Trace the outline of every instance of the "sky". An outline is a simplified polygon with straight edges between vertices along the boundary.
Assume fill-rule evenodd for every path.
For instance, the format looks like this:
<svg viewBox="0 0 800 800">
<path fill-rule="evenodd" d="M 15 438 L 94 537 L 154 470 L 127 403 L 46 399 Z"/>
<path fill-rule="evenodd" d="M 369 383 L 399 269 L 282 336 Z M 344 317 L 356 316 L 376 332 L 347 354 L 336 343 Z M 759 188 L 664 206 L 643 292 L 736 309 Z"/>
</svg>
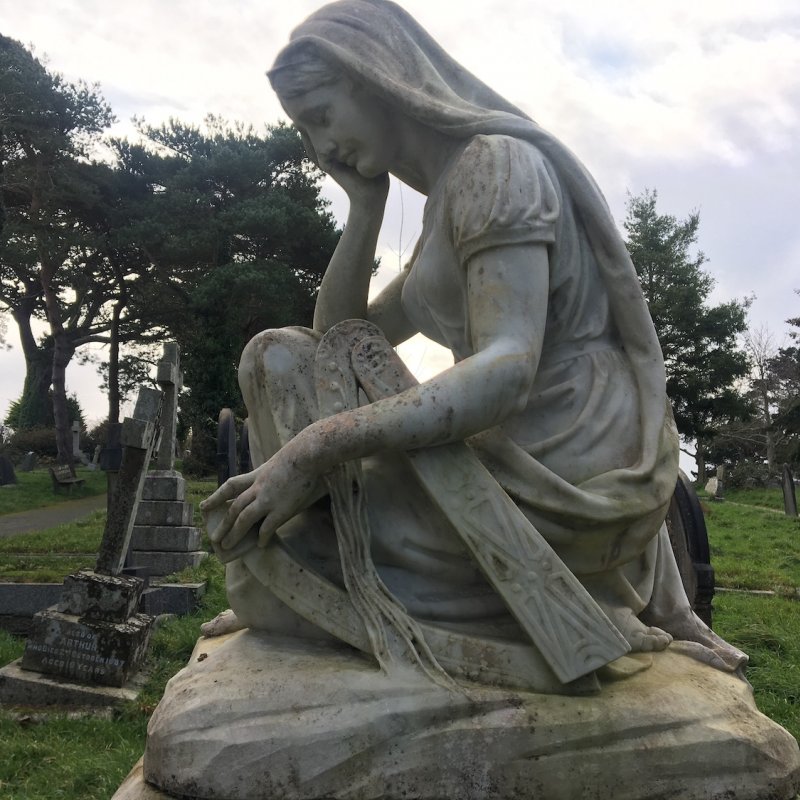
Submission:
<svg viewBox="0 0 800 800">
<path fill-rule="evenodd" d="M 679 0 L 651 4 L 635 0 L 568 0 L 558 3 L 535 0 L 404 0 L 400 2 L 458 61 L 568 145 L 595 175 L 620 226 L 624 219 L 627 194 L 657 189 L 659 211 L 683 218 L 696 209 L 700 214 L 699 244 L 709 260 L 705 266 L 715 280 L 714 302 L 751 297 L 750 324 L 769 327 L 780 345 L 788 330 L 785 319 L 800 316 L 800 159 L 800 4 L 795 0 Z M 285 118 L 264 74 L 294 27 L 321 4 L 307 0 L 282 3 L 246 0 L 142 0 L 113 3 L 101 0 L 0 0 L 0 32 L 34 47 L 36 55 L 68 79 L 96 82 L 118 117 L 112 135 L 133 135 L 133 115 L 155 125 L 172 117 L 199 124 L 208 113 L 262 127 Z M 376 289 L 391 279 L 419 233 L 424 197 L 393 181 L 378 251 L 383 267 L 374 282 Z M 68 391 L 76 392 L 90 422 L 101 420 L 107 409 L 94 368 L 73 362 L 67 370 Z M 25 369 L 11 319 L 6 334 L 12 348 L 0 353 L 0 414 L 20 393 Z M 401 352 L 421 379 L 449 365 L 448 354 L 431 343 L 413 341 Z M 342 191 L 329 180 L 322 189 L 339 221 L 344 221 L 348 204 Z"/>
</svg>

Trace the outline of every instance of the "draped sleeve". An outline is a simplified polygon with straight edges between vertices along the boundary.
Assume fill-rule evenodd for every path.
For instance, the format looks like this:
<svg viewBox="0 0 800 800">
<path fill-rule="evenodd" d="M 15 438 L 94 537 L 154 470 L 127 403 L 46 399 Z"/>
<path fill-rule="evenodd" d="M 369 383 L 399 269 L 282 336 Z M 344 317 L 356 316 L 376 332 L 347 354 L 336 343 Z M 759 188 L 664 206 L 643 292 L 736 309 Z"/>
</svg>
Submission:
<svg viewBox="0 0 800 800">
<path fill-rule="evenodd" d="M 494 247 L 532 243 L 552 243 L 555 239 L 555 229 L 560 211 L 559 193 L 553 176 L 540 152 L 532 144 L 511 137 L 495 135 L 481 135 L 473 138 L 461 154 L 445 185 L 443 198 L 453 238 L 453 245 L 463 265 L 478 252 Z"/>
</svg>

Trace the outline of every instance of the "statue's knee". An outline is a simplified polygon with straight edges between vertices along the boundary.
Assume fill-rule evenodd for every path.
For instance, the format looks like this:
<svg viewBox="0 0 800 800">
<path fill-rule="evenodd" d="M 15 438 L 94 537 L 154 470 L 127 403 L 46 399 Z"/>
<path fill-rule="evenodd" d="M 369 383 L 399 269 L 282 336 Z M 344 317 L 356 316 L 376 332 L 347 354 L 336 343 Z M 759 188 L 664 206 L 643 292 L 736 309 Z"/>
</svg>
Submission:
<svg viewBox="0 0 800 800">
<path fill-rule="evenodd" d="M 259 386 L 264 386 L 267 382 L 267 377 L 278 378 L 290 376 L 296 373 L 299 367 L 312 361 L 316 352 L 319 338 L 312 330 L 300 328 L 281 328 L 262 331 L 250 340 L 243 351 L 239 366 L 239 382 L 244 394 L 247 395 L 247 387 L 254 382 Z"/>
</svg>

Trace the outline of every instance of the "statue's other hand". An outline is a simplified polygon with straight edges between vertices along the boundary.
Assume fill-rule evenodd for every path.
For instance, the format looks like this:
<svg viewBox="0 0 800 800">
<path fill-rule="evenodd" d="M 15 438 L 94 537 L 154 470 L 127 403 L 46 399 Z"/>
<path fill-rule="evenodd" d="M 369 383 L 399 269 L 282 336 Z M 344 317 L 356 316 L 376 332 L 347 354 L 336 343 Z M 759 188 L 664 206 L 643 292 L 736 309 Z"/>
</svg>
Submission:
<svg viewBox="0 0 800 800">
<path fill-rule="evenodd" d="M 267 462 L 249 473 L 231 478 L 200 505 L 204 514 L 232 499 L 226 515 L 209 535 L 216 549 L 232 552 L 254 526 L 258 526 L 258 546 L 265 546 L 276 529 L 315 499 L 316 475 L 307 474 L 280 451 Z"/>
</svg>

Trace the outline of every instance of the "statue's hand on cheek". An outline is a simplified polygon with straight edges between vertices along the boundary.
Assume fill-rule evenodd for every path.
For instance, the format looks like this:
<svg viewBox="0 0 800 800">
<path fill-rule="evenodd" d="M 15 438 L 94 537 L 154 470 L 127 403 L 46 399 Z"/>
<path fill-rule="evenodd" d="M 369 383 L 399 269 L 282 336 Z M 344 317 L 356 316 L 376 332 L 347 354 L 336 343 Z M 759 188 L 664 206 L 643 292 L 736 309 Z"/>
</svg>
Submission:
<svg viewBox="0 0 800 800">
<path fill-rule="evenodd" d="M 389 189 L 389 173 L 384 173 L 374 178 L 363 177 L 355 168 L 338 161 L 321 162 L 319 166 L 337 182 L 346 193 L 351 203 L 361 205 L 371 209 L 383 209 Z"/>
</svg>

